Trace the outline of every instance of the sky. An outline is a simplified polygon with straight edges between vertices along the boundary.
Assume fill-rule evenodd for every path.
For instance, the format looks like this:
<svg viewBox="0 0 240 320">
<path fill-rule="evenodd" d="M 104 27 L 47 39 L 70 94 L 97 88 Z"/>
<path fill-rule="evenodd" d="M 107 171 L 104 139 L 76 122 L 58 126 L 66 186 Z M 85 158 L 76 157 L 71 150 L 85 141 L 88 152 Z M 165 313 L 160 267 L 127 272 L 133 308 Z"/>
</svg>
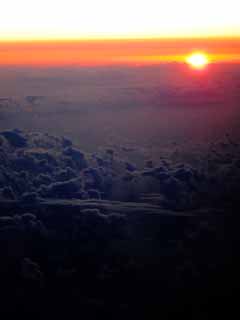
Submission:
<svg viewBox="0 0 240 320">
<path fill-rule="evenodd" d="M 119 65 L 149 65 L 170 62 L 184 62 L 187 56 L 194 52 L 201 52 L 206 53 L 210 62 L 240 62 L 240 41 L 237 39 L 166 39 L 118 40 L 97 40 L 91 41 L 87 40 L 77 41 L 51 41 L 0 43 L 0 66 L 7 65 L 19 65 L 24 66 L 33 65 L 50 66 L 74 66 Z"/>
<path fill-rule="evenodd" d="M 53 0 L 34 1 L 30 0 L 9 0 L 1 2 L 0 21 L 0 65 L 99 65 L 114 64 L 149 64 L 170 61 L 184 61 L 188 55 L 197 50 L 206 53 L 212 62 L 225 61 L 240 61 L 240 21 L 239 17 L 240 7 L 239 0 L 220 1 L 216 0 L 203 0 L 199 1 L 187 0 L 146 0 L 123 0 L 119 1 L 111 0 L 90 0 L 86 1 L 72 0 L 65 1 Z"/>
<path fill-rule="evenodd" d="M 240 5 L 239 0 L 230 0 L 226 1 L 212 0 L 203 0 L 199 1 L 189 0 L 170 0 L 166 1 L 154 0 L 143 1 L 135 0 L 123 0 L 119 1 L 113 0 L 90 0 L 86 1 L 72 0 L 65 1 L 53 0 L 43 0 L 39 1 L 25 0 L 10 0 L 1 2 L 0 21 L 0 40 L 9 41 L 63 39 L 118 38 L 191 37 L 240 36 L 240 22 L 239 15 Z"/>
</svg>

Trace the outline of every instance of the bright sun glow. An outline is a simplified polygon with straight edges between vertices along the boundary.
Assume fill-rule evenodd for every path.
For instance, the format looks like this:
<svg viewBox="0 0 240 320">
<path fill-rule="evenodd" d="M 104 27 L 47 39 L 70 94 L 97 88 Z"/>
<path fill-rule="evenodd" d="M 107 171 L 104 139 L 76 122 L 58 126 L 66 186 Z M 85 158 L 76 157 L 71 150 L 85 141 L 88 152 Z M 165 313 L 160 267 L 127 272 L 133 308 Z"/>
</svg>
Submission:
<svg viewBox="0 0 240 320">
<path fill-rule="evenodd" d="M 196 69 L 202 69 L 206 67 L 208 65 L 209 61 L 209 60 L 206 54 L 202 53 L 193 53 L 186 58 L 186 62 L 192 67 Z"/>
</svg>

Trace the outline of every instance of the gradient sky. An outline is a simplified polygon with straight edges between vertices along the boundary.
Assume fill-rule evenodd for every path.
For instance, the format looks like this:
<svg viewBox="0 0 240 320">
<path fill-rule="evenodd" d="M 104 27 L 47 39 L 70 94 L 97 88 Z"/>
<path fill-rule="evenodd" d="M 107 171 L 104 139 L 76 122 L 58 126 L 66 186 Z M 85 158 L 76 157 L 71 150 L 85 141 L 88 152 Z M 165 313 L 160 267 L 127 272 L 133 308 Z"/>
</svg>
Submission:
<svg viewBox="0 0 240 320">
<path fill-rule="evenodd" d="M 170 61 L 183 61 L 191 52 L 198 51 L 206 52 L 212 62 L 225 61 L 240 61 L 240 21 L 239 17 L 240 7 L 239 0 L 220 1 L 216 0 L 203 0 L 199 1 L 187 0 L 150 0 L 146 1 L 132 0 L 123 0 L 119 1 L 109 0 L 69 0 L 65 1 L 53 0 L 43 0 L 39 1 L 27 0 L 9 0 L 1 2 L 0 21 L 0 65 L 92 65 L 138 63 L 149 64 Z"/>
<path fill-rule="evenodd" d="M 240 41 L 237 39 L 216 39 L 166 39 L 122 40 L 96 40 L 92 41 L 88 40 L 82 41 L 50 41 L 24 42 L 0 43 L 0 65 L 20 65 L 24 66 L 31 65 L 51 66 L 74 65 L 81 65 L 85 66 L 98 65 L 129 64 L 152 64 L 164 62 L 184 62 L 186 57 L 193 52 L 197 51 L 201 51 L 207 54 L 211 62 L 240 62 Z"/>
<path fill-rule="evenodd" d="M 175 37 L 228 36 L 240 36 L 240 20 L 239 18 L 240 6 L 239 0 L 230 0 L 226 1 L 212 0 L 203 0 L 199 1 L 187 0 L 150 0 L 146 1 L 132 0 L 123 0 L 119 1 L 111 0 L 69 0 L 65 1 L 53 0 L 43 0 L 39 1 L 27 0 L 8 0 L 1 2 L 0 21 L 0 40 L 53 39 L 106 38 L 118 38 Z"/>
</svg>

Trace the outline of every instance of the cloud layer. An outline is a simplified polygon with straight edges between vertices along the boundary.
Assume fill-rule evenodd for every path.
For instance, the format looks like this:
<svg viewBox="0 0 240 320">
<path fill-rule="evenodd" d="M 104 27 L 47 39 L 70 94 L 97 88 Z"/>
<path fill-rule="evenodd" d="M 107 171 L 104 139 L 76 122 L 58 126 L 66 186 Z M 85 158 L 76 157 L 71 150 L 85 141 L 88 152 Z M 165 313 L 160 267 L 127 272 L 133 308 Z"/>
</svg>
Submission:
<svg viewBox="0 0 240 320">
<path fill-rule="evenodd" d="M 144 167 L 122 159 L 114 149 L 108 149 L 92 154 L 78 150 L 68 138 L 15 130 L 0 132 L 0 195 L 0 253 L 1 261 L 0 272 L 2 308 L 0 314 L 15 314 L 34 315 L 37 309 L 38 315 L 49 314 L 70 316 L 74 314 L 89 319 L 99 316 L 130 319 L 134 316 L 151 318 L 151 313 L 168 318 L 180 315 L 193 317 L 196 311 L 201 315 L 223 313 L 230 306 L 229 295 L 238 285 L 238 214 L 238 191 L 240 174 L 239 155 L 240 146 L 227 135 L 225 140 L 213 145 L 211 151 L 196 167 L 161 159 L 158 164 L 148 159 Z"/>
</svg>

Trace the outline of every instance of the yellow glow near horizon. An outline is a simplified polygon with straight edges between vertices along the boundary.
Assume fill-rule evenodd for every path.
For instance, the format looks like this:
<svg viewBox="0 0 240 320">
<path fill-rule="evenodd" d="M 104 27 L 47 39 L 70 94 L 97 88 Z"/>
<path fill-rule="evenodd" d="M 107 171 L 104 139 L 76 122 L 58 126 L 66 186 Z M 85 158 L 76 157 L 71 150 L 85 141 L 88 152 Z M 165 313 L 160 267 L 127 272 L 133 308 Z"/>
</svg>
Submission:
<svg viewBox="0 0 240 320">
<path fill-rule="evenodd" d="M 206 54 L 198 52 L 197 52 L 190 55 L 186 58 L 186 62 L 192 67 L 196 69 L 203 69 L 209 64 L 209 60 Z"/>
<path fill-rule="evenodd" d="M 201 0 L 201 3 L 196 1 L 188 0 L 170 0 L 166 1 L 154 0 L 143 1 L 135 0 L 123 0 L 119 1 L 109 0 L 69 0 L 65 1 L 53 0 L 43 0 L 39 1 L 27 0 L 9 0 L 1 2 L 0 23 L 0 41 L 42 40 L 63 39 L 120 38 L 183 37 L 240 36 L 240 24 L 239 13 L 240 5 L 239 0 L 230 0 L 226 1 L 212 0 Z"/>
</svg>

